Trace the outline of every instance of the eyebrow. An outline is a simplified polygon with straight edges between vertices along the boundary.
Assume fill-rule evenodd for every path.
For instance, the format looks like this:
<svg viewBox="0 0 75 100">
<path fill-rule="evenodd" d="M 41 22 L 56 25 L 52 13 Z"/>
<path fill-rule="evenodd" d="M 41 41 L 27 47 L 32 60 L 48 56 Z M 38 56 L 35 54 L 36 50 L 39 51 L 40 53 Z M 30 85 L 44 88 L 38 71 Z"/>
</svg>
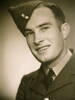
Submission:
<svg viewBox="0 0 75 100">
<path fill-rule="evenodd" d="M 43 23 L 39 25 L 36 26 L 36 28 L 42 27 L 46 25 L 50 25 L 52 24 L 48 22 L 44 22 L 46 23 Z M 33 29 L 27 28 L 26 27 L 25 31 L 33 31 Z"/>
<path fill-rule="evenodd" d="M 35 27 L 38 27 L 36 28 L 41 27 L 46 25 L 50 25 L 52 24 L 48 22 L 44 22 L 46 23 L 41 24 Z"/>
</svg>

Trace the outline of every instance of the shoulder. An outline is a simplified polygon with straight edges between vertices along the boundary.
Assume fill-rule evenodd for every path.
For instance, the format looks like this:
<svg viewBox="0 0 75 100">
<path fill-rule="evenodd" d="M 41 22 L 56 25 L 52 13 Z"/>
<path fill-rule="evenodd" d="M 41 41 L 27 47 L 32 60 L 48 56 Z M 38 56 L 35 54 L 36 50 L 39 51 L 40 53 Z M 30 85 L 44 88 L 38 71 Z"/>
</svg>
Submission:
<svg viewBox="0 0 75 100">
<path fill-rule="evenodd" d="M 40 69 L 37 70 L 26 75 L 25 75 L 22 77 L 21 82 L 20 81 L 19 88 L 18 88 L 18 91 L 23 91 L 24 90 L 24 91 L 27 90 L 28 87 L 30 87 L 30 85 L 31 85 L 34 79 L 36 79 L 39 73 Z M 25 90 L 24 89 L 25 89 Z"/>
<path fill-rule="evenodd" d="M 72 56 L 69 61 L 67 65 L 68 65 L 70 69 L 69 68 L 70 72 L 73 72 L 71 73 L 75 74 L 75 53 L 73 53 Z"/>
<path fill-rule="evenodd" d="M 69 64 L 72 63 L 70 64 L 75 65 L 75 53 L 73 53 L 71 58 L 69 62 Z"/>
<path fill-rule="evenodd" d="M 39 69 L 35 71 L 25 75 L 22 77 L 21 82 L 25 82 L 30 81 L 36 78 L 38 75 L 40 71 L 40 69 Z"/>
</svg>

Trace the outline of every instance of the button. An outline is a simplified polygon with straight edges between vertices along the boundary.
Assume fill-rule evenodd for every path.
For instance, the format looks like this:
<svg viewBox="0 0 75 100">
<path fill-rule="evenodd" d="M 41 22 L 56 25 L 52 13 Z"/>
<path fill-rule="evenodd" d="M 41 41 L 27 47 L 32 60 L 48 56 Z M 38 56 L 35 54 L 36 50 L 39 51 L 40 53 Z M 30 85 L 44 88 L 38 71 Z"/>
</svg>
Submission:
<svg viewBox="0 0 75 100">
<path fill-rule="evenodd" d="M 50 99 L 46 97 L 45 99 L 44 97 L 44 100 L 48 100 Z"/>
</svg>

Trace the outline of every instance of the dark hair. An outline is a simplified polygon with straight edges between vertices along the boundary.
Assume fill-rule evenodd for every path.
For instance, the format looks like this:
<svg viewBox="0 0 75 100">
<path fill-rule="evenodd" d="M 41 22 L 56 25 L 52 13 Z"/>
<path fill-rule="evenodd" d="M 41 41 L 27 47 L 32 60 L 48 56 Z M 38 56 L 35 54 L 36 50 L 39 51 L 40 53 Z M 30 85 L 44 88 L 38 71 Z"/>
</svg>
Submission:
<svg viewBox="0 0 75 100">
<path fill-rule="evenodd" d="M 51 10 L 52 10 L 53 13 L 56 19 L 60 21 L 60 23 L 65 23 L 65 16 L 61 8 L 55 4 L 54 3 L 46 2 L 42 2 L 36 6 L 34 10 L 37 8 L 42 7 L 42 6 L 47 7 Z"/>
</svg>

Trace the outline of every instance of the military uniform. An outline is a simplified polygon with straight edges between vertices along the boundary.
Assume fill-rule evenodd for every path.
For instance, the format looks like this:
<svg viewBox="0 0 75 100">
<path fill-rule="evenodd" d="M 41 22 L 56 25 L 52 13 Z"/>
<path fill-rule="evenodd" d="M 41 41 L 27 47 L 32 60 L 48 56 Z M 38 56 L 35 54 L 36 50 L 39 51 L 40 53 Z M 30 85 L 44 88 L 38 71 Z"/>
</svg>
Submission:
<svg viewBox="0 0 75 100">
<path fill-rule="evenodd" d="M 46 81 L 45 78 L 45 74 L 42 68 L 42 64 L 40 68 L 40 69 L 34 72 L 24 76 L 22 79 L 17 93 L 16 100 L 75 100 L 75 55 L 73 56 L 72 56 L 68 63 L 65 66 L 59 74 L 52 83 L 51 86 L 50 84 L 47 90 L 45 82 Z M 10 12 L 16 24 L 19 29 L 23 34 L 25 37 L 25 27 L 32 14 L 32 12 L 33 12 L 35 8 L 37 8 L 38 5 L 43 3 L 44 4 L 48 7 L 52 7 L 56 6 L 57 8 L 57 12 L 56 10 L 55 13 L 59 12 L 59 18 L 61 18 L 60 13 L 62 11 L 58 11 L 59 10 L 57 6 L 57 5 L 54 4 L 49 2 L 45 2 L 38 0 L 32 0 L 34 1 L 27 2 L 22 4 L 15 7 L 13 7 L 9 8 L 9 12 Z M 64 18 L 63 14 L 62 15 Z M 53 9 L 55 9 L 54 7 Z"/>
<path fill-rule="evenodd" d="M 24 76 L 19 87 L 17 95 L 16 100 L 75 100 L 75 55 L 73 56 L 72 56 L 69 62 L 68 62 L 60 73 L 53 82 L 51 86 L 50 86 L 48 90 L 47 91 L 44 83 L 45 83 L 44 80 L 45 82 L 44 77 L 44 73 L 42 69 L 42 67 L 37 71 L 30 74 L 26 76 Z"/>
</svg>

